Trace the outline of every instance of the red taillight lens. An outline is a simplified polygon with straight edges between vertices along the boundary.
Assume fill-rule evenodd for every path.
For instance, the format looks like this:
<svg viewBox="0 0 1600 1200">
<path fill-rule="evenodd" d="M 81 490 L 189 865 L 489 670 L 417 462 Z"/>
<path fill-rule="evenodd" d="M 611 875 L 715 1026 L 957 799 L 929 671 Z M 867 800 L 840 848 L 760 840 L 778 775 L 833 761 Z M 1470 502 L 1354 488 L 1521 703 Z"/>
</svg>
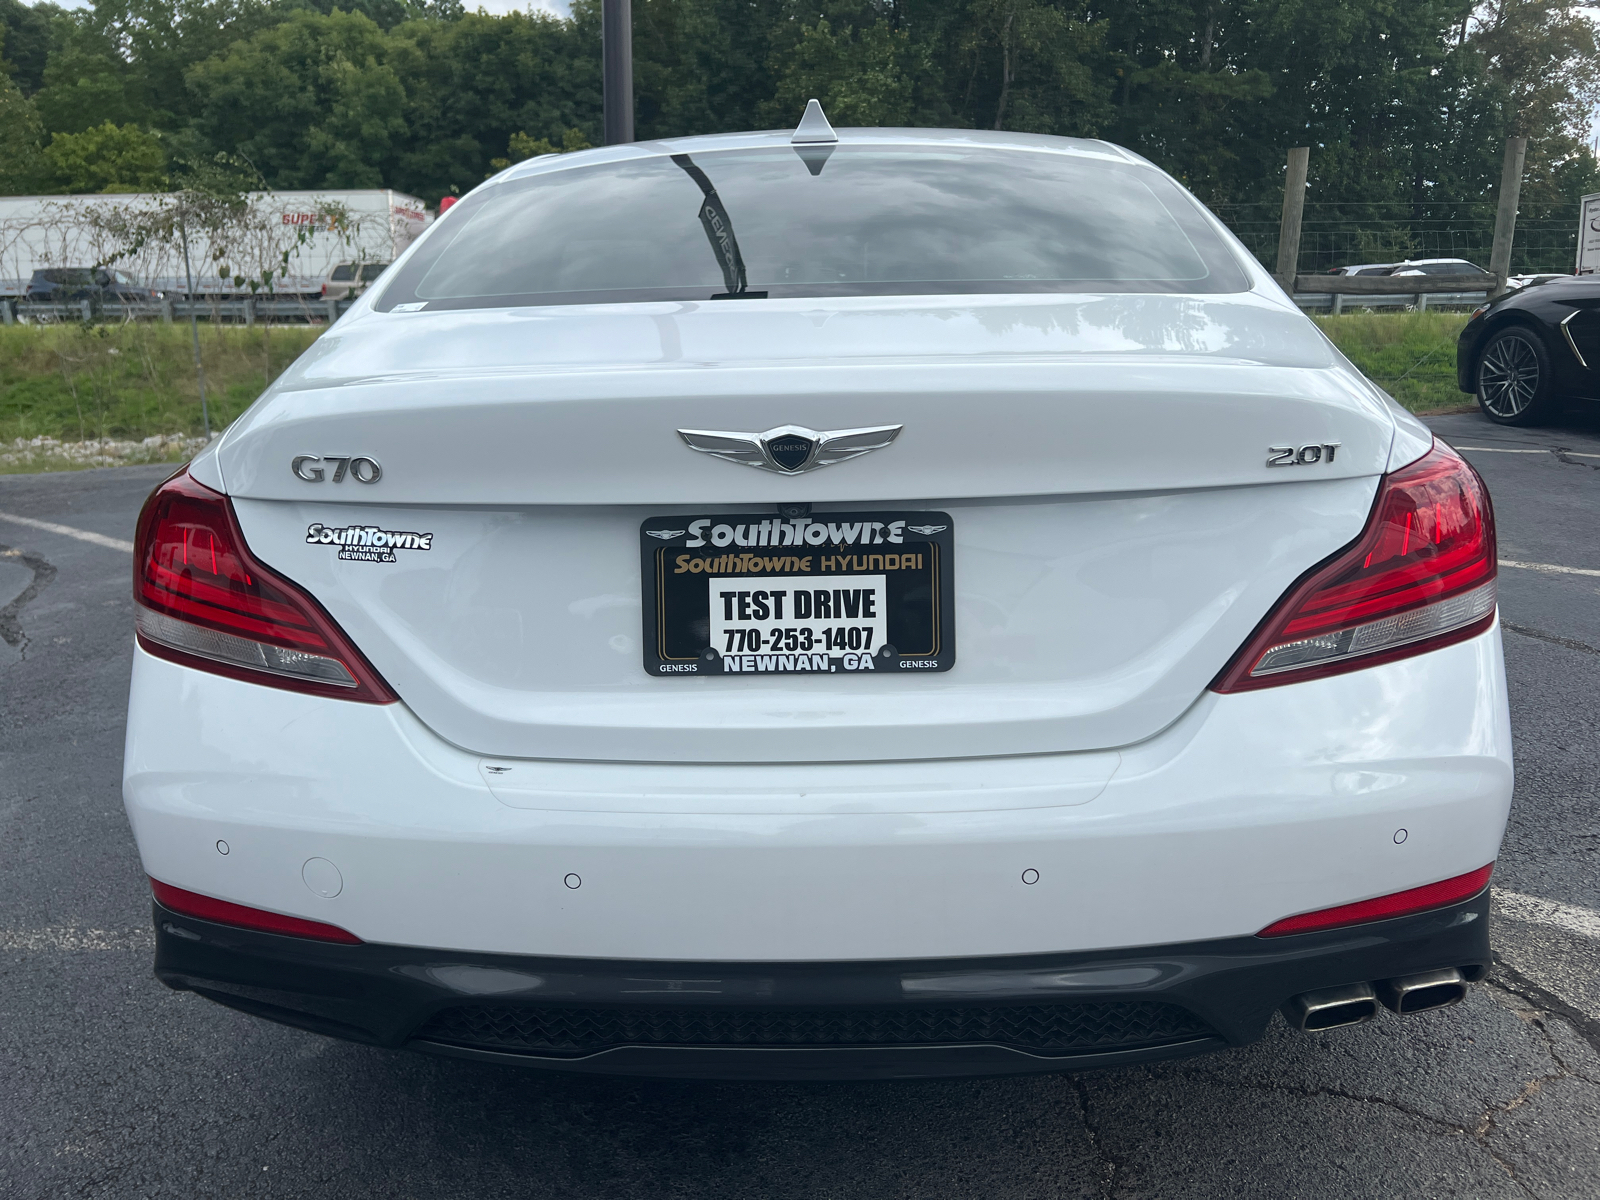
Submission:
<svg viewBox="0 0 1600 1200">
<path fill-rule="evenodd" d="M 150 884 L 155 900 L 171 912 L 198 919 L 252 930 L 347 944 L 362 944 L 362 940 L 342 928 L 321 922 L 288 916 L 216 899 L 165 884 L 152 878 Z"/>
<path fill-rule="evenodd" d="M 136 619 L 139 642 L 151 654 L 200 669 L 292 690 L 373 703 L 391 703 L 397 698 L 316 602 L 296 586 L 262 566 L 250 555 L 228 499 L 182 472 L 161 485 L 146 502 L 139 517 L 134 550 Z"/>
<path fill-rule="evenodd" d="M 1475 635 L 1492 624 L 1495 608 L 1496 546 L 1492 511 L 1487 493 L 1477 473 L 1450 448 L 1437 442 L 1425 457 L 1383 478 L 1367 527 L 1357 541 L 1316 567 L 1293 586 L 1211 686 L 1218 692 L 1240 692 L 1358 669 L 1437 648 Z"/>
<path fill-rule="evenodd" d="M 1343 927 L 1418 913 L 1455 904 L 1478 895 L 1488 884 L 1495 864 L 1491 863 L 1475 871 L 1435 883 L 1380 897 L 1289 917 L 1273 923 L 1260 931 L 1257 936 L 1272 937 Z"/>
</svg>

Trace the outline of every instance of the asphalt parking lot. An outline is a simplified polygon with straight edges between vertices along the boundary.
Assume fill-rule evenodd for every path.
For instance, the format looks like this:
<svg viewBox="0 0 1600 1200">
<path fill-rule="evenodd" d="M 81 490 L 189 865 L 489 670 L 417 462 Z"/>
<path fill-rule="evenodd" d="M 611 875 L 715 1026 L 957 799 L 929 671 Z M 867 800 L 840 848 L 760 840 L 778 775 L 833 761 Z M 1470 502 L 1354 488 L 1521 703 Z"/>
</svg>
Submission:
<svg viewBox="0 0 1600 1200">
<path fill-rule="evenodd" d="M 1533 431 L 1497 429 L 1472 413 L 1432 421 L 1488 479 L 1499 516 L 1502 612 L 1517 745 L 1517 801 L 1495 879 L 1497 971 L 1458 1008 L 1321 1035 L 1296 1034 L 1278 1022 L 1259 1045 L 1168 1065 L 1082 1074 L 979 1081 L 808 1085 L 665 1083 L 545 1075 L 361 1047 L 271 1025 L 160 986 L 150 974 L 149 895 L 120 801 L 119 780 L 132 625 L 128 546 L 138 505 L 167 467 L 0 477 L 0 1112 L 0 1197 L 41 1197 L 797 1197 L 1576 1197 L 1600 1196 L 1600 688 L 1600 414 Z"/>
</svg>

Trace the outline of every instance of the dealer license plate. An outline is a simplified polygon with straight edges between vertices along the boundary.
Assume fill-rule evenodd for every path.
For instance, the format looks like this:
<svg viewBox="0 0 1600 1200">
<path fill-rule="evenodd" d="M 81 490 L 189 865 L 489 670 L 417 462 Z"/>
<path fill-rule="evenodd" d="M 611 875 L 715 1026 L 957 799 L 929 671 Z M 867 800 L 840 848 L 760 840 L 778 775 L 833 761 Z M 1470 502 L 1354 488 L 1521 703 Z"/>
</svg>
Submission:
<svg viewBox="0 0 1600 1200">
<path fill-rule="evenodd" d="M 655 675 L 704 674 L 746 675 L 947 671 L 954 663 L 952 576 L 952 520 L 946 512 L 887 512 L 818 513 L 810 517 L 784 518 L 772 512 L 651 518 L 641 525 L 645 669 Z"/>
</svg>

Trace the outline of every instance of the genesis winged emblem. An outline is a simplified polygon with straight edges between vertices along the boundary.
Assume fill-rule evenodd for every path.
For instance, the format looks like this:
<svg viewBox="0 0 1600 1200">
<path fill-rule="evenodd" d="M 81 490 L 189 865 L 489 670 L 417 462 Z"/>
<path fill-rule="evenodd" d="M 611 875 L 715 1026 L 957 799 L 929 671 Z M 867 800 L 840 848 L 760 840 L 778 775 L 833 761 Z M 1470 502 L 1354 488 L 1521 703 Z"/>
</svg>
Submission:
<svg viewBox="0 0 1600 1200">
<path fill-rule="evenodd" d="M 687 445 L 697 451 L 740 464 L 785 475 L 796 474 L 843 462 L 890 445 L 902 430 L 901 425 L 821 431 L 795 425 L 783 425 L 758 433 L 681 429 L 677 431 Z"/>
<path fill-rule="evenodd" d="M 645 531 L 648 535 L 664 541 L 668 541 L 682 535 L 688 531 L 679 529 L 681 530 L 663 529 L 665 530 L 649 530 Z"/>
</svg>

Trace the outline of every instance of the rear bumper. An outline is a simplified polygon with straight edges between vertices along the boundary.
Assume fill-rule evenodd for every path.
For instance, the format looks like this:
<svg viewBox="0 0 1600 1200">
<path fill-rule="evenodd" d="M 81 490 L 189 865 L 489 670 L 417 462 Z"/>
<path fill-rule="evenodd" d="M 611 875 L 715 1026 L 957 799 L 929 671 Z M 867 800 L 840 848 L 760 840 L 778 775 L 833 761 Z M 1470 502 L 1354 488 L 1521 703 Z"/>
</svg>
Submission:
<svg viewBox="0 0 1600 1200">
<path fill-rule="evenodd" d="M 939 960 L 1081 952 L 1245 937 L 1287 916 L 1451 879 L 1497 858 L 1513 783 L 1498 630 L 1464 643 L 1363 671 L 1249 694 L 1203 696 L 1175 726 L 1141 745 L 1090 754 L 918 762 L 724 765 L 526 762 L 530 782 L 508 792 L 485 761 L 437 739 L 399 704 L 382 707 L 305 696 L 198 672 L 136 652 L 123 794 L 147 874 L 170 885 L 236 903 L 340 926 L 368 943 L 555 958 L 714 962 Z"/>
<path fill-rule="evenodd" d="M 370 1044 L 566 1071 L 683 1077 L 805 1079 L 898 1078 L 1061 1071 L 1182 1057 L 1256 1040 L 1276 1007 L 1300 992 L 1453 966 L 1481 979 L 1489 964 L 1487 891 L 1453 908 L 1336 931 L 1271 939 L 1251 937 L 1091 953 L 916 961 L 768 963 L 628 961 L 479 954 L 379 945 L 344 946 L 239 930 L 178 915 L 156 905 L 157 975 L 164 983 L 288 1025 Z"/>
</svg>

